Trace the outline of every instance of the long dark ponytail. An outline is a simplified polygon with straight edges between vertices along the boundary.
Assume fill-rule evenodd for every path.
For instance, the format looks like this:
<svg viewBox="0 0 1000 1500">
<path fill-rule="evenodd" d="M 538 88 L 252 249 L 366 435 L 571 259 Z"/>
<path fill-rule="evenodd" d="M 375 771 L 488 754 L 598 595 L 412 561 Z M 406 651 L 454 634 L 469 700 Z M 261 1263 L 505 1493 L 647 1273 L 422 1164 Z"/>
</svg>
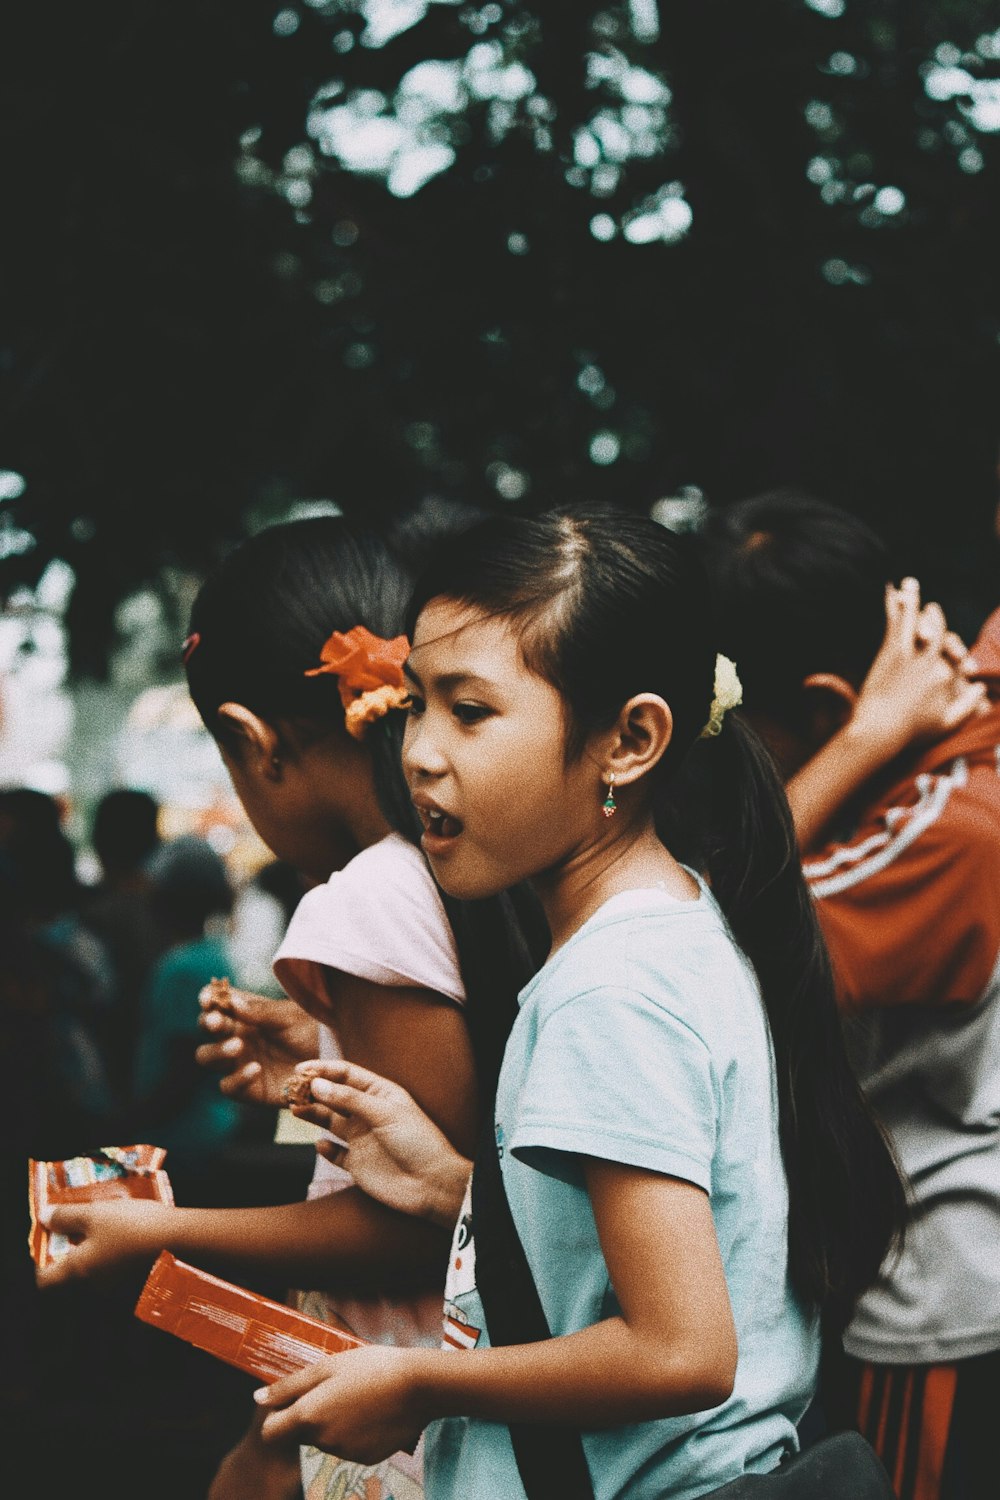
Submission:
<svg viewBox="0 0 1000 1500">
<path fill-rule="evenodd" d="M 660 798 L 657 824 L 670 849 L 705 872 L 738 942 L 753 964 L 764 998 L 775 1052 L 781 1146 L 790 1188 L 789 1215 L 790 1262 L 797 1285 L 823 1306 L 832 1327 L 845 1325 L 859 1292 L 874 1282 L 889 1249 L 900 1239 L 907 1211 L 904 1190 L 887 1143 L 859 1087 L 848 1059 L 828 954 L 801 867 L 792 817 L 775 764 L 762 741 L 738 713 L 729 713 L 718 737 L 698 744 Z"/>
<path fill-rule="evenodd" d="M 644 519 L 609 507 L 591 507 L 528 518 L 498 517 L 447 543 L 418 581 L 409 619 L 434 597 L 444 596 L 513 622 L 526 663 L 558 688 L 569 708 L 568 759 L 578 754 L 589 735 L 614 723 L 623 703 L 639 691 L 659 692 L 671 706 L 675 731 L 657 776 L 658 826 L 672 849 L 704 870 L 736 938 L 758 975 L 774 1046 L 782 1150 L 789 1187 L 789 1265 L 796 1289 L 838 1322 L 845 1320 L 858 1294 L 873 1281 L 903 1221 L 904 1195 L 890 1151 L 857 1086 L 844 1048 L 829 960 L 801 868 L 787 800 L 767 750 L 744 722 L 731 713 L 714 741 L 699 740 L 713 697 L 716 639 L 707 578 L 691 543 Z"/>
</svg>

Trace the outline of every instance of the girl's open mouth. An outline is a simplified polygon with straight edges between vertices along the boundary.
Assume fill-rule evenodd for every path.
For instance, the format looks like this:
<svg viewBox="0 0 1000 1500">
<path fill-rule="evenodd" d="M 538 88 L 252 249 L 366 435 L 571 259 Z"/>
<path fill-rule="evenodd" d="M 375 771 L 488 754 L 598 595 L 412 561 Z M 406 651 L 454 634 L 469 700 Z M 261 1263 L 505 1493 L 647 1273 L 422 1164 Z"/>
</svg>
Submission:
<svg viewBox="0 0 1000 1500">
<path fill-rule="evenodd" d="M 425 832 L 421 841 L 425 852 L 429 855 L 440 853 L 447 849 L 463 831 L 463 825 L 460 820 L 437 809 L 425 807 L 418 807 L 418 812 L 424 827 Z"/>
</svg>

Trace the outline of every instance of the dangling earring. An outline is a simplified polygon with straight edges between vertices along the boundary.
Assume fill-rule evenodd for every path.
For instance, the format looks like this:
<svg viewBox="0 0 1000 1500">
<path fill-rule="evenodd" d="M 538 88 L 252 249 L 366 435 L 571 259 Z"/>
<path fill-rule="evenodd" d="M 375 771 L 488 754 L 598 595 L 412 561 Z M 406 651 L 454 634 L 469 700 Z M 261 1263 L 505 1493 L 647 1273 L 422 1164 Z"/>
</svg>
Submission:
<svg viewBox="0 0 1000 1500">
<path fill-rule="evenodd" d="M 602 812 L 605 818 L 609 818 L 613 817 L 618 808 L 614 796 L 614 788 L 615 776 L 612 771 L 607 778 L 607 794 L 602 804 Z"/>
</svg>

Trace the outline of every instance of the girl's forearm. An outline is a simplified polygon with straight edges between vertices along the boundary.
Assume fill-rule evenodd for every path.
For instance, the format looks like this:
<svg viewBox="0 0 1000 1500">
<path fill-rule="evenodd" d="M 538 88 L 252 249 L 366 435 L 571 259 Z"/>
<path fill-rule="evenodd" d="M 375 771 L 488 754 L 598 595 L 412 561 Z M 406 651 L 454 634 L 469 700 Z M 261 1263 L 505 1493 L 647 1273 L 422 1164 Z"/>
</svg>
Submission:
<svg viewBox="0 0 1000 1500">
<path fill-rule="evenodd" d="M 430 1164 L 431 1172 L 424 1180 L 423 1216 L 440 1228 L 452 1231 L 460 1215 L 473 1163 L 455 1151 L 448 1157 L 442 1152 L 439 1158 Z"/>
<path fill-rule="evenodd" d="M 428 1422 L 440 1417 L 466 1415 L 492 1421 L 546 1421 L 586 1428 L 601 1428 L 701 1411 L 719 1405 L 731 1394 L 735 1373 L 735 1349 L 723 1342 L 674 1347 L 660 1332 L 638 1333 L 621 1318 L 612 1318 L 574 1334 L 532 1344 L 482 1350 L 413 1351 L 413 1382 Z"/>
<path fill-rule="evenodd" d="M 159 1227 L 163 1247 L 184 1259 L 218 1262 L 272 1274 L 289 1283 L 314 1287 L 376 1284 L 398 1288 L 433 1285 L 443 1280 L 448 1248 L 446 1235 L 436 1226 L 383 1207 L 353 1187 L 319 1198 L 288 1205 L 225 1209 L 165 1208 Z"/>
<path fill-rule="evenodd" d="M 867 733 L 864 725 L 850 720 L 786 783 L 786 792 L 794 823 L 799 848 L 805 853 L 815 846 L 831 820 L 868 780 L 884 768 L 897 752 L 896 748 Z"/>
</svg>

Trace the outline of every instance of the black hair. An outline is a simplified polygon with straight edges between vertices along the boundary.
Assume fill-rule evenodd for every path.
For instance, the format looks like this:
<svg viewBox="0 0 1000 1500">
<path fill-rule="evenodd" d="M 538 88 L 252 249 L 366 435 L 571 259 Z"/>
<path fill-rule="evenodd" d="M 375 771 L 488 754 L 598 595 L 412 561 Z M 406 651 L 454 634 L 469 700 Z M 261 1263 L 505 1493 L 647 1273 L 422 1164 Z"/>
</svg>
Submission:
<svg viewBox="0 0 1000 1500">
<path fill-rule="evenodd" d="M 800 685 L 807 676 L 819 672 L 837 674 L 859 688 L 879 649 L 885 631 L 885 587 L 890 578 L 891 561 L 883 543 L 859 518 L 830 504 L 792 489 L 761 495 L 709 512 L 699 532 L 699 544 L 715 594 L 721 650 L 737 659 L 746 701 L 790 728 L 801 729 L 804 703 Z"/>
<path fill-rule="evenodd" d="M 238 702 L 271 722 L 284 719 L 315 733 L 347 733 L 336 677 L 304 675 L 319 663 L 321 648 L 333 631 L 347 632 L 359 623 L 380 637 L 392 638 L 404 632 L 406 607 L 413 581 L 406 550 L 410 533 L 401 529 L 394 544 L 344 518 L 325 516 L 266 528 L 234 549 L 203 584 L 192 609 L 186 666 L 191 697 L 211 734 L 224 742 L 226 731 L 217 709 L 227 701 Z M 483 1098 L 494 1086 L 507 1033 L 516 1013 L 516 995 L 540 964 L 548 944 L 532 893 L 522 890 L 491 901 L 461 902 L 443 897 L 455 938 L 467 997 L 466 1014 Z M 372 755 L 376 796 L 389 826 L 417 845 L 423 829 L 409 796 L 400 763 L 404 714 L 393 712 L 370 726 L 364 740 Z M 418 555 L 425 555 L 451 520 L 423 517 L 416 528 Z"/>
<path fill-rule="evenodd" d="M 302 875 L 291 865 L 279 859 L 272 859 L 262 866 L 253 877 L 252 885 L 278 902 L 286 924 L 290 921 L 305 891 L 305 886 Z"/>
<path fill-rule="evenodd" d="M 145 791 L 122 788 L 107 793 L 98 803 L 93 820 L 91 839 L 95 851 L 106 870 L 131 871 L 138 867 L 159 846 L 158 820 L 159 806 L 155 798 Z"/>
<path fill-rule="evenodd" d="M 184 835 L 160 847 L 149 866 L 149 875 L 155 903 L 172 934 L 200 936 L 209 917 L 229 915 L 233 904 L 233 892 L 224 862 L 207 841 L 193 835 Z"/>
<path fill-rule="evenodd" d="M 227 728 L 218 711 L 223 702 L 238 702 L 270 722 L 285 721 L 310 732 L 346 734 L 343 708 L 335 675 L 306 676 L 320 662 L 320 650 L 334 631 L 347 632 L 361 623 L 376 636 L 392 639 L 402 633 L 406 602 L 412 581 L 406 569 L 378 536 L 339 517 L 322 516 L 269 527 L 238 545 L 206 580 L 194 602 L 185 652 L 189 692 L 205 724 L 215 738 L 226 744 Z M 419 825 L 401 774 L 399 755 L 403 716 L 393 712 L 372 726 L 365 740 L 373 759 L 377 797 L 388 824 L 414 842 L 419 836 Z"/>
<path fill-rule="evenodd" d="M 28 788 L 16 787 L 0 790 L 0 846 L 18 870 L 17 893 L 19 905 L 37 920 L 46 922 L 59 915 L 78 908 L 82 892 L 76 873 L 74 848 L 62 827 L 60 808 L 50 795 Z"/>
<path fill-rule="evenodd" d="M 650 520 L 610 507 L 589 507 L 526 517 L 499 516 L 443 546 L 418 583 L 410 609 L 411 622 L 431 599 L 445 597 L 516 625 L 525 664 L 558 688 L 568 708 L 567 755 L 576 756 L 591 733 L 612 726 L 630 696 L 653 691 L 669 702 L 674 722 L 673 738 L 653 780 L 660 829 L 680 828 L 670 791 L 685 760 L 701 765 L 699 817 L 687 820 L 698 841 L 679 850 L 703 868 L 738 943 L 757 973 L 773 1039 L 779 1102 L 779 1129 L 789 1188 L 789 1265 L 796 1290 L 844 1321 L 859 1293 L 872 1282 L 903 1220 L 904 1202 L 900 1180 L 887 1145 L 861 1094 L 847 1059 L 828 958 L 802 872 L 788 805 L 777 772 L 763 744 L 737 714 L 728 713 L 718 737 L 700 739 L 713 699 L 717 636 L 705 572 L 690 538 L 673 535 Z"/>
</svg>

